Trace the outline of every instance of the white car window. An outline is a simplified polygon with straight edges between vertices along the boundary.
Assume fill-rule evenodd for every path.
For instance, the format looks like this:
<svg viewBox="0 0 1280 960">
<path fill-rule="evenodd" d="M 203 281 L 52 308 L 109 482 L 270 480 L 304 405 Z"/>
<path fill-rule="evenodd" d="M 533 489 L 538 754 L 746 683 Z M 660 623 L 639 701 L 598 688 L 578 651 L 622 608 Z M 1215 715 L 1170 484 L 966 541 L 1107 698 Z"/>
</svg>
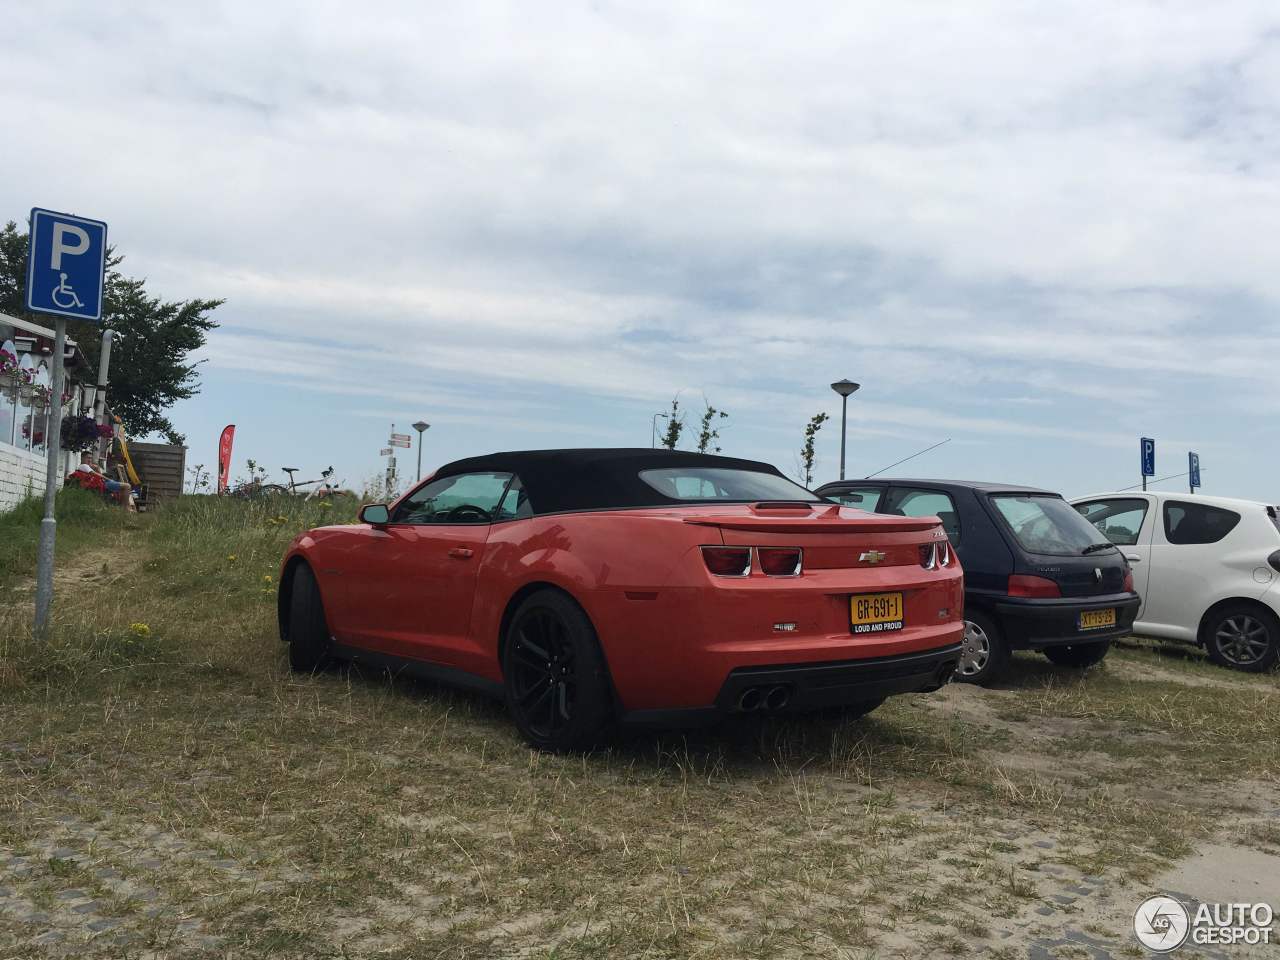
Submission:
<svg viewBox="0 0 1280 960">
<path fill-rule="evenodd" d="M 1100 500 L 1076 505 L 1076 509 L 1104 536 L 1112 543 L 1118 545 L 1137 545 L 1148 508 L 1147 499 L 1120 499 Z"/>
</svg>

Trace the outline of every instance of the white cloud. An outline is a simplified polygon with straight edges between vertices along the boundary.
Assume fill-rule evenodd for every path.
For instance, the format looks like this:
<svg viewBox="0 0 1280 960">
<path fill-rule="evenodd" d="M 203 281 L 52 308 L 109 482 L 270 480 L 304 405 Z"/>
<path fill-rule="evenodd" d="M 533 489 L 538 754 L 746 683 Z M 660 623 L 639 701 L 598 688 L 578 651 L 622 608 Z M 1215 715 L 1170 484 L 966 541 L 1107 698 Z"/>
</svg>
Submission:
<svg viewBox="0 0 1280 960">
<path fill-rule="evenodd" d="M 1054 6 L 991 1 L 960 4 L 825 4 L 783 12 L 776 4 L 431 4 L 9 5 L 0 68 L 10 130 L 22 132 L 21 148 L 0 153 L 0 198 L 15 217 L 36 201 L 108 218 L 129 266 L 167 296 L 227 296 L 208 368 L 350 397 L 340 373 L 355 364 L 384 374 L 362 378 L 358 393 L 390 403 L 432 403 L 460 418 L 507 390 L 522 403 L 560 402 L 583 434 L 600 430 L 606 406 L 634 417 L 685 387 L 750 416 L 767 437 L 828 404 L 823 383 L 844 374 L 867 381 L 858 423 L 890 437 L 944 429 L 974 436 L 1036 436 L 1109 447 L 1151 420 L 1250 450 L 1260 422 L 1272 415 L 1271 360 L 1280 344 L 1280 277 L 1270 239 L 1280 232 L 1280 14 L 1274 2 L 1096 2 Z M 1195 398 L 1221 396 L 1234 421 L 1219 430 Z"/>
</svg>

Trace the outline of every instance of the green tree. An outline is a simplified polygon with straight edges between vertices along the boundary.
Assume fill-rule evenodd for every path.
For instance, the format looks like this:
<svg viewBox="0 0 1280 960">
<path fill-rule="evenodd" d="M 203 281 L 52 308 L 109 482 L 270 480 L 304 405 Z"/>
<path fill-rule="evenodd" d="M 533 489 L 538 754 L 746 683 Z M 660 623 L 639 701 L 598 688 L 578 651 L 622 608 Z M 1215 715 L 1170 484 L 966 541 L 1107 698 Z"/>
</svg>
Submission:
<svg viewBox="0 0 1280 960">
<path fill-rule="evenodd" d="M 827 413 L 823 412 L 812 417 L 805 428 L 804 435 L 804 443 L 802 447 L 800 457 L 802 470 L 801 477 L 805 487 L 811 487 L 813 480 L 813 470 L 816 458 L 815 440 L 818 432 L 829 417 Z"/>
<path fill-rule="evenodd" d="M 225 301 L 216 298 L 166 302 L 147 294 L 144 281 L 126 277 L 116 269 L 124 258 L 109 248 L 103 314 L 105 324 L 118 333 L 110 360 L 108 403 L 130 436 L 141 437 L 158 432 L 174 443 L 184 442 L 166 414 L 173 404 L 199 393 L 198 365 L 189 361 L 190 354 L 206 344 L 207 334 L 219 325 L 208 315 Z M 51 318 L 24 310 L 28 233 L 11 220 L 0 233 L 0 311 L 48 326 Z M 68 336 L 76 341 L 92 365 L 97 368 L 102 331 L 98 325 L 67 319 Z"/>
<path fill-rule="evenodd" d="M 729 416 L 726 412 L 713 407 L 704 397 L 705 410 L 701 418 L 697 449 L 699 453 L 706 453 L 715 441 L 719 439 L 719 428 L 712 426 L 717 419 L 724 419 Z M 721 447 L 717 445 L 712 449 L 715 454 L 721 452 Z"/>
<path fill-rule="evenodd" d="M 684 414 L 680 413 L 678 394 L 672 400 L 670 415 L 667 420 L 667 427 L 662 439 L 662 445 L 671 450 L 675 450 L 685 427 Z"/>
</svg>

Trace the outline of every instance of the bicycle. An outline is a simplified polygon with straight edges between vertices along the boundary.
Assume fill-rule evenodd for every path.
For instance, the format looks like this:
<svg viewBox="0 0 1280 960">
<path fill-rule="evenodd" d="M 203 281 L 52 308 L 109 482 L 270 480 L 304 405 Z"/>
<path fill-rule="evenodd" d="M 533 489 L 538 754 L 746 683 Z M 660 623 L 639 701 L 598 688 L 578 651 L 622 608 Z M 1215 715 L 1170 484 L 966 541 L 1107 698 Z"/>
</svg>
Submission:
<svg viewBox="0 0 1280 960">
<path fill-rule="evenodd" d="M 331 465 L 323 471 L 321 477 L 314 480 L 304 481 L 295 481 L 294 474 L 301 468 L 291 467 L 284 467 L 280 468 L 289 476 L 288 487 L 280 486 L 279 492 L 297 496 L 304 492 L 300 489 L 315 484 L 319 484 L 305 494 L 304 501 L 309 501 L 313 498 L 320 497 L 327 497 L 346 496 L 347 492 L 341 489 L 341 485 L 330 481 L 336 469 Z"/>
</svg>

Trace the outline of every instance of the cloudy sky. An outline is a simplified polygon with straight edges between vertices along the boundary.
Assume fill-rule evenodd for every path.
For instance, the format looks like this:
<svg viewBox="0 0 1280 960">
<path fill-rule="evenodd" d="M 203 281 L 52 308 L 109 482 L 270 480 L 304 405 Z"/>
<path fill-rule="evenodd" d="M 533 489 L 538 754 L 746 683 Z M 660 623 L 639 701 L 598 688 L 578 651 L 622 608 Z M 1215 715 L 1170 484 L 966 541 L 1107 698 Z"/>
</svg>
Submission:
<svg viewBox="0 0 1280 960">
<path fill-rule="evenodd" d="M 429 420 L 424 465 L 495 449 L 650 444 L 651 417 L 677 395 L 696 415 L 706 398 L 725 410 L 724 452 L 769 460 L 793 473 L 806 420 L 824 409 L 837 418 L 820 433 L 818 479 L 838 472 L 839 400 L 826 385 L 844 376 L 864 384 L 850 404 L 849 475 L 861 476 L 943 438 L 952 442 L 905 467 L 909 473 L 1039 483 L 1073 494 L 1137 483 L 1139 435 L 1157 437 L 1160 475 L 1183 472 L 1188 448 L 1201 452 L 1206 492 L 1276 500 L 1280 266 L 1280 4 L 1264 2 L 892 3 L 575 3 L 0 3 L 0 77 L 8 131 L 0 151 L 0 218 L 21 220 L 33 204 L 105 219 L 129 270 L 165 298 L 226 297 L 202 370 L 204 392 L 174 411 L 195 462 L 213 463 L 220 427 L 238 424 L 236 459 L 316 469 L 332 461 L 351 485 L 377 473 L 388 428 Z"/>
</svg>

